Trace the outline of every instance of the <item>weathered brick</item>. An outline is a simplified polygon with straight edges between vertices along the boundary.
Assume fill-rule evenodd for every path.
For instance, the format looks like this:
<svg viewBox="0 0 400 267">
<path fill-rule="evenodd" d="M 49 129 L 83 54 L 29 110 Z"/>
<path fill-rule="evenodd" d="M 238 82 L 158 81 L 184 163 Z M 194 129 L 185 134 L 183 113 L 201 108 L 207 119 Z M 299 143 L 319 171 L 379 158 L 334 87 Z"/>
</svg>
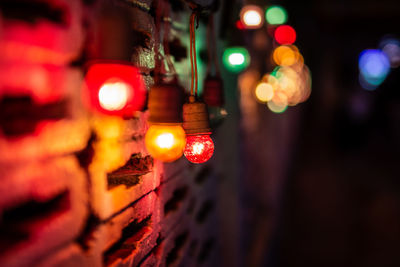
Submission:
<svg viewBox="0 0 400 267">
<path fill-rule="evenodd" d="M 100 230 L 103 234 L 103 259 L 108 266 L 135 266 L 155 247 L 157 239 L 159 235 L 159 223 L 160 219 L 159 208 L 159 200 L 157 195 L 153 191 L 139 200 L 133 205 L 128 208 L 102 225 Z"/>
<path fill-rule="evenodd" d="M 27 162 L 22 166 L 18 164 L 0 166 L 0 175 L 2 179 L 0 186 L 0 211 L 3 217 L 1 224 L 3 249 L 0 253 L 0 266 L 28 266 L 31 261 L 49 254 L 50 251 L 75 239 L 82 230 L 87 216 L 87 182 L 83 171 L 73 157 L 62 157 L 43 161 Z"/>
<path fill-rule="evenodd" d="M 110 217 L 133 202 L 156 188 L 160 183 L 158 168 L 154 167 L 153 159 L 147 153 L 144 143 L 144 135 L 147 128 L 146 115 L 140 113 L 136 118 L 129 120 L 124 120 L 116 118 L 104 117 L 97 118 L 95 125 L 96 132 L 99 138 L 94 145 L 95 155 L 92 163 L 89 168 L 91 183 L 91 204 L 95 213 L 100 219 L 104 220 Z"/>
<path fill-rule="evenodd" d="M 48 19 L 37 19 L 32 23 L 28 23 L 19 17 L 13 19 L 13 14 L 4 17 L 0 27 L 1 36 L 0 37 L 0 48 L 2 52 L 2 61 L 25 62 L 29 62 L 39 64 L 49 64 L 62 65 L 67 64 L 77 58 L 81 52 L 84 43 L 83 14 L 83 9 L 81 1 L 58 0 L 52 1 L 41 1 L 42 5 L 34 8 L 21 2 L 19 8 L 23 14 L 22 9 L 31 8 L 29 11 L 34 18 L 36 10 L 43 9 L 45 5 L 54 15 L 52 21 Z M 56 14 L 60 14 L 57 19 Z"/>
<path fill-rule="evenodd" d="M 172 179 L 160 185 L 160 186 L 157 190 L 157 192 L 160 197 L 161 205 L 160 204 L 162 219 L 160 223 L 161 231 L 161 237 L 165 238 L 171 230 L 171 229 L 175 227 L 179 227 L 180 221 L 187 212 L 190 204 L 191 193 L 192 194 L 190 185 L 187 179 L 187 173 L 184 169 L 179 175 Z"/>
<path fill-rule="evenodd" d="M 63 155 L 77 151 L 85 147 L 90 134 L 89 129 L 88 119 L 81 102 L 80 90 L 82 83 L 82 74 L 79 70 L 60 67 L 44 68 L 38 65 L 24 64 L 0 64 L 0 101 L 4 101 L 1 105 L 4 113 L 8 109 L 8 115 L 12 118 L 7 118 L 0 128 L 0 162 L 7 162 L 28 160 L 32 158 L 43 158 L 49 156 Z M 3 128 L 10 120 L 19 121 L 37 121 L 36 126 L 30 131 L 17 136 L 6 136 Z M 42 110 L 35 113 L 35 117 L 31 114 L 24 114 L 24 110 L 30 108 L 22 101 L 28 101 L 38 109 Z M 20 101 L 20 107 L 13 103 Z M 22 72 L 25 79 L 20 79 Z M 58 111 L 59 105 L 64 105 Z M 24 127 L 28 127 L 28 123 L 25 123 Z M 51 119 L 54 115 L 57 119 Z M 16 128 L 12 124 L 10 127 Z"/>
<path fill-rule="evenodd" d="M 67 267 L 74 266 L 78 267 L 83 266 L 94 266 L 92 265 L 88 265 L 88 261 L 86 256 L 80 247 L 76 244 L 71 244 L 55 252 L 44 259 L 35 264 L 35 266 L 40 267 Z"/>
</svg>

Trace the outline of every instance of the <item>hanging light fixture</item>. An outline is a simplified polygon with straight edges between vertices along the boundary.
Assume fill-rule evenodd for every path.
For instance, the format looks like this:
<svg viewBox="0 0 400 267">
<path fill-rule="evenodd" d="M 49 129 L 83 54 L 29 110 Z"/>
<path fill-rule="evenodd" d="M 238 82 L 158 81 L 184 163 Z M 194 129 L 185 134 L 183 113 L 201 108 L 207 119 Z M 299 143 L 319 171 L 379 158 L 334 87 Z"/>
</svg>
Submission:
<svg viewBox="0 0 400 267">
<path fill-rule="evenodd" d="M 196 13 L 193 12 L 190 19 L 190 54 L 192 75 L 191 86 L 191 94 L 189 98 L 189 102 L 184 104 L 183 109 L 183 124 L 187 137 L 187 141 L 184 153 L 185 157 L 192 163 L 203 163 L 207 161 L 212 157 L 214 150 L 214 144 L 210 136 L 211 132 L 206 104 L 197 100 L 198 84 L 197 65 L 195 41 L 195 31 Z"/>
<path fill-rule="evenodd" d="M 150 88 L 148 105 L 150 116 L 148 121 L 150 125 L 145 137 L 145 142 L 148 152 L 155 158 L 164 162 L 172 162 L 178 159 L 182 156 L 186 142 L 185 132 L 182 127 L 182 114 L 183 90 L 178 84 L 176 74 L 172 82 L 166 82 L 162 80 L 160 53 L 156 48 L 155 59 L 156 63 L 155 74 L 155 84 Z M 161 15 L 159 11 L 166 10 L 161 6 L 164 6 L 164 1 L 160 1 L 157 11 L 158 26 Z M 164 42 L 164 49 L 169 67 L 173 72 L 173 67 L 172 62 L 168 61 L 169 53 L 166 47 L 166 42 Z M 166 28 L 164 38 L 167 36 L 167 30 Z"/>
<path fill-rule="evenodd" d="M 164 162 L 171 162 L 176 160 L 182 156 L 186 142 L 185 133 L 182 127 L 182 92 L 180 88 L 173 84 L 164 83 L 156 83 L 151 89 L 149 95 L 149 101 L 148 106 L 150 114 L 149 121 L 150 126 L 146 134 L 145 139 L 146 148 L 153 157 Z"/>
<path fill-rule="evenodd" d="M 217 52 L 216 43 L 214 29 L 214 25 L 213 14 L 210 14 L 209 21 L 207 29 L 207 42 L 208 58 L 207 73 L 206 77 L 204 81 L 202 100 L 207 104 L 209 113 L 210 123 L 215 126 L 221 123 L 223 119 L 227 116 L 227 111 L 223 108 L 224 102 L 224 92 L 223 81 L 220 74 L 218 60 L 217 61 L 216 50 Z M 212 73 L 212 67 L 214 67 L 214 73 Z"/>
</svg>

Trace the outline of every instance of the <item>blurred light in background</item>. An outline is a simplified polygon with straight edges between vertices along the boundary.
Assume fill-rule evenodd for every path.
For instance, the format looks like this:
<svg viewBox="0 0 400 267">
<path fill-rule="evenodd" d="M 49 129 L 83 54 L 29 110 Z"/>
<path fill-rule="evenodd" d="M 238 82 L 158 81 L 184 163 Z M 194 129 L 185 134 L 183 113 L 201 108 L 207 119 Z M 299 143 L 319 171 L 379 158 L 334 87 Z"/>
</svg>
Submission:
<svg viewBox="0 0 400 267">
<path fill-rule="evenodd" d="M 282 45 L 287 44 L 293 44 L 296 40 L 296 32 L 291 26 L 287 25 L 282 25 L 278 27 L 277 27 L 274 33 L 275 41 Z"/>
<path fill-rule="evenodd" d="M 269 101 L 267 104 L 267 106 L 272 112 L 277 113 L 282 113 L 287 110 L 287 105 L 278 105 L 273 102 L 274 101 Z"/>
<path fill-rule="evenodd" d="M 240 30 L 244 30 L 245 28 L 245 27 L 241 21 L 239 20 L 237 20 L 235 24 L 236 28 Z"/>
<path fill-rule="evenodd" d="M 263 24 L 263 11 L 260 7 L 253 5 L 246 5 L 241 9 L 240 14 L 240 19 L 245 28 L 250 29 L 255 29 L 260 28 Z"/>
<path fill-rule="evenodd" d="M 360 85 L 365 89 L 369 90 L 373 90 L 383 82 L 387 76 L 390 70 L 390 62 L 388 56 L 383 52 L 377 49 L 368 49 L 363 51 L 360 55 L 359 59 L 360 81 Z"/>
<path fill-rule="evenodd" d="M 366 90 L 371 91 L 375 90 L 378 86 L 379 85 L 375 85 L 369 82 L 364 77 L 360 72 L 358 79 L 359 79 L 359 82 L 362 88 L 364 88 Z"/>
<path fill-rule="evenodd" d="M 248 52 L 245 48 L 241 47 L 230 47 L 232 48 L 228 48 L 224 51 L 222 60 L 225 67 L 230 71 L 235 72 L 239 72 L 243 70 L 249 65 L 250 61 L 250 56 Z"/>
<path fill-rule="evenodd" d="M 273 51 L 272 58 L 275 63 L 276 64 L 280 66 L 291 66 L 297 64 L 301 64 L 301 66 L 303 65 L 304 61 L 304 60 L 297 47 L 293 45 L 281 45 L 283 46 L 279 46 Z"/>
<path fill-rule="evenodd" d="M 263 30 L 259 30 L 261 31 L 255 31 L 252 37 L 252 45 L 255 51 L 263 52 L 268 51 L 272 49 L 272 43 L 269 37 L 267 32 Z"/>
<path fill-rule="evenodd" d="M 384 38 L 380 43 L 379 47 L 381 48 L 381 49 L 388 57 L 392 68 L 396 68 L 400 66 L 400 40 L 395 38 Z"/>
<path fill-rule="evenodd" d="M 267 9 L 265 15 L 267 22 L 272 25 L 277 25 L 286 23 L 287 19 L 287 14 L 286 10 L 282 7 L 277 5 L 273 6 L 272 6 Z"/>
<path fill-rule="evenodd" d="M 262 80 L 255 89 L 255 95 L 258 101 L 263 103 L 267 102 L 267 105 L 270 110 L 276 113 L 281 113 L 285 111 L 288 106 L 294 106 L 307 100 L 311 92 L 311 76 L 308 67 L 303 64 L 301 67 L 287 67 L 289 66 L 275 68 L 272 72 L 263 76 Z"/>
<path fill-rule="evenodd" d="M 255 90 L 255 93 L 256 97 L 259 101 L 264 103 L 269 101 L 273 98 L 274 94 L 274 90 L 272 85 L 268 83 L 262 82 L 258 84 Z"/>
</svg>

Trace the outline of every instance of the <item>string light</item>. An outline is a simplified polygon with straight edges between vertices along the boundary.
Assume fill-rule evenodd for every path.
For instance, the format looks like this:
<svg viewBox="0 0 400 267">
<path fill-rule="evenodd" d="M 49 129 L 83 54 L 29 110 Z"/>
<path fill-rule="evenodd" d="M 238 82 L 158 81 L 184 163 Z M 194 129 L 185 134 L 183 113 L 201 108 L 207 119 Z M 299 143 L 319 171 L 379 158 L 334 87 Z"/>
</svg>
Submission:
<svg viewBox="0 0 400 267">
<path fill-rule="evenodd" d="M 283 66 L 291 66 L 297 64 L 303 65 L 304 61 L 304 60 L 297 47 L 293 45 L 282 45 L 275 48 L 275 49 L 272 54 L 273 61 L 278 65 Z"/>
<path fill-rule="evenodd" d="M 225 67 L 230 71 L 235 72 L 239 72 L 245 69 L 250 63 L 250 57 L 248 52 L 245 48 L 241 47 L 229 47 L 231 48 L 226 48 L 223 54 L 223 58 L 222 60 Z"/>
<path fill-rule="evenodd" d="M 266 11 L 265 16 L 268 23 L 272 25 L 277 25 L 286 23 L 287 19 L 287 14 L 286 10 L 282 7 L 277 5 L 273 6 L 270 6 Z"/>
<path fill-rule="evenodd" d="M 253 5 L 246 5 L 241 9 L 240 14 L 240 19 L 243 25 L 246 29 L 255 29 L 260 28 L 263 24 L 263 12 L 261 8 L 257 6 Z"/>
<path fill-rule="evenodd" d="M 142 109 L 146 99 L 146 91 L 144 86 L 144 82 L 137 68 L 127 63 L 112 61 L 107 61 L 103 62 L 96 62 L 91 64 L 85 77 L 86 87 L 88 90 L 87 94 L 89 101 L 89 103 L 94 110 L 109 115 L 128 116 L 132 116 L 134 112 Z"/>
<path fill-rule="evenodd" d="M 271 100 L 273 98 L 274 94 L 274 90 L 271 84 L 263 82 L 262 82 L 258 84 L 255 90 L 255 94 L 257 99 L 261 102 L 267 102 Z"/>
<path fill-rule="evenodd" d="M 278 27 L 277 27 L 274 33 L 274 35 L 276 42 L 282 45 L 289 44 L 293 44 L 296 40 L 296 32 L 291 26 L 287 25 L 282 25 Z"/>
<path fill-rule="evenodd" d="M 152 124 L 149 128 L 146 134 L 145 139 L 145 144 L 148 151 L 153 157 L 164 162 L 171 162 L 176 160 L 182 156 L 183 152 L 186 142 L 185 133 L 181 125 L 174 125 Z"/>
<path fill-rule="evenodd" d="M 101 87 L 99 91 L 99 98 L 100 106 L 105 109 L 111 111 L 116 110 L 120 110 L 126 105 L 129 93 L 132 90 L 130 86 L 120 81 L 115 82 L 107 82 L 103 85 Z"/>
<path fill-rule="evenodd" d="M 361 76 L 364 82 L 371 85 L 371 88 L 379 86 L 386 78 L 390 70 L 390 61 L 388 57 L 385 53 L 380 50 L 376 49 L 368 49 L 363 51 L 360 55 L 359 60 L 359 68 Z M 365 89 L 369 88 L 364 87 Z"/>
<path fill-rule="evenodd" d="M 187 138 L 187 142 L 186 147 L 184 153 L 185 156 L 190 162 L 195 163 L 203 163 L 207 161 L 212 157 L 214 150 L 214 144 L 209 134 L 204 134 L 202 135 L 188 135 Z"/>
<path fill-rule="evenodd" d="M 148 106 L 150 115 L 149 120 L 150 126 L 145 137 L 145 142 L 147 150 L 154 158 L 164 162 L 172 162 L 180 158 L 183 154 L 186 143 L 186 139 L 185 132 L 182 127 L 182 117 L 183 89 L 177 82 L 177 77 L 171 82 L 167 83 L 162 80 L 161 75 L 161 55 L 156 47 L 155 58 L 156 63 L 155 74 L 155 84 L 150 88 Z M 161 1 L 157 8 L 156 25 L 158 26 L 162 16 L 161 11 L 170 10 L 164 6 L 165 2 Z M 171 71 L 174 71 L 173 65 L 169 60 L 168 46 L 164 46 L 164 52 Z M 168 34 L 168 29 L 164 29 L 164 39 Z"/>
<path fill-rule="evenodd" d="M 184 152 L 185 157 L 192 163 L 203 163 L 207 161 L 212 157 L 214 150 L 214 144 L 210 136 L 211 132 L 209 125 L 209 118 L 206 104 L 196 100 L 198 91 L 198 82 L 196 53 L 195 40 L 195 26 L 196 14 L 194 11 L 191 16 L 190 25 L 190 54 L 192 75 L 189 102 L 184 104 L 183 109 L 183 126 L 187 135 L 187 141 Z"/>
</svg>

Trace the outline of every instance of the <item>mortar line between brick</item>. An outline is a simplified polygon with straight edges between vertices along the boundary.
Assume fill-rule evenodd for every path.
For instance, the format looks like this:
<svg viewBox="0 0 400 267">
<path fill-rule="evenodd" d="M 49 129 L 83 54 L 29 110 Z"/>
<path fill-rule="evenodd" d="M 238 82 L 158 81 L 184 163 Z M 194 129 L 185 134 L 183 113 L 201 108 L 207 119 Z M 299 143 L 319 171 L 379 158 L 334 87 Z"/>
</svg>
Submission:
<svg viewBox="0 0 400 267">
<path fill-rule="evenodd" d="M 154 192 L 156 188 L 152 190 L 143 195 L 139 198 L 130 203 L 126 206 L 120 210 L 109 217 L 101 221 L 101 223 L 105 223 L 112 219 L 121 214 L 125 211 L 130 208 L 134 205 L 139 201 L 151 193 Z"/>
</svg>

